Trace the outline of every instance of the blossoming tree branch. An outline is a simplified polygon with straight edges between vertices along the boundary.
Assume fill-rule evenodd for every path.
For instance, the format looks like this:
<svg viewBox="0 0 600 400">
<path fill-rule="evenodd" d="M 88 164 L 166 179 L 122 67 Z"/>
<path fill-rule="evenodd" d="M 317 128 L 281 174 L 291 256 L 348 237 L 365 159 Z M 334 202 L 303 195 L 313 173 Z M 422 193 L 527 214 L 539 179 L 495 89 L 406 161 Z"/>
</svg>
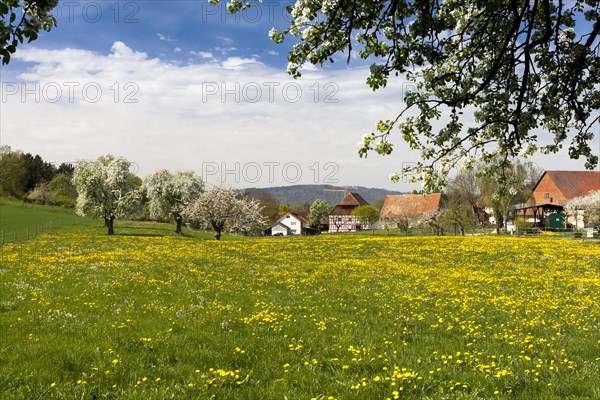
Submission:
<svg viewBox="0 0 600 400">
<path fill-rule="evenodd" d="M 298 0 L 288 10 L 291 15 L 290 26 L 282 32 L 272 28 L 269 35 L 277 44 L 292 36 L 297 41 L 288 55 L 288 73 L 298 78 L 305 63 L 320 65 L 333 61 L 334 54 L 345 52 L 350 63 L 352 51 L 364 59 L 373 61 L 366 82 L 374 90 L 384 88 L 392 78 L 399 77 L 414 82 L 415 90 L 405 94 L 405 105 L 400 105 L 397 115 L 377 123 L 375 131 L 364 136 L 357 152 L 364 158 L 371 151 L 384 155 L 392 153 L 393 147 L 390 138 L 394 128 L 413 149 L 421 153 L 421 161 L 400 171 L 422 181 L 426 189 L 432 190 L 444 185 L 447 172 L 458 163 L 470 169 L 477 161 L 488 162 L 492 171 L 499 166 L 492 159 L 506 165 L 515 156 L 529 156 L 537 152 L 554 154 L 567 145 L 571 159 L 585 158 L 588 170 L 598 166 L 597 145 L 593 135 L 600 129 L 600 108 L 599 3 L 595 0 L 556 1 L 544 0 L 523 1 L 507 0 L 472 1 L 468 0 L 426 0 L 418 1 L 396 0 Z M 249 1 L 229 0 L 228 11 L 236 12 L 250 6 Z M 473 113 L 473 122 L 467 124 L 460 116 L 465 112 Z M 441 128 L 434 128 L 433 122 L 442 118 Z M 392 173 L 392 180 L 398 180 L 400 175 Z"/>
</svg>

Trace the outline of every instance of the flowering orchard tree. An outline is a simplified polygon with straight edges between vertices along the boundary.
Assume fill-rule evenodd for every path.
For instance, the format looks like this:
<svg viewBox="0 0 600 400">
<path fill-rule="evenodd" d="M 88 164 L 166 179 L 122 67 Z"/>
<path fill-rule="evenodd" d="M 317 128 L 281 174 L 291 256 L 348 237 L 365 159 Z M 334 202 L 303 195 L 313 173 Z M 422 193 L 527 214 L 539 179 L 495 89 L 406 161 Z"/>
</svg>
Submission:
<svg viewBox="0 0 600 400">
<path fill-rule="evenodd" d="M 141 196 L 135 185 L 135 175 L 130 171 L 131 163 L 126 159 L 109 155 L 99 157 L 96 161 L 80 161 L 76 163 L 73 179 L 73 183 L 77 189 L 78 195 L 76 206 L 76 211 L 79 215 L 103 218 L 109 235 L 114 235 L 113 223 L 116 218 L 125 218 L 134 216 L 139 209 Z"/>
<path fill-rule="evenodd" d="M 329 214 L 333 207 L 326 201 L 322 199 L 316 199 L 310 207 L 308 217 L 309 222 L 312 227 L 316 228 L 320 228 L 321 225 L 328 224 Z"/>
<path fill-rule="evenodd" d="M 222 232 L 226 230 L 237 232 L 248 233 L 265 222 L 260 212 L 262 210 L 258 202 L 241 198 L 230 188 L 215 186 L 200 195 L 196 200 L 185 209 L 183 215 L 191 220 L 199 222 L 201 226 L 212 229 L 216 240 L 220 240 Z"/>
<path fill-rule="evenodd" d="M 168 219 L 172 216 L 175 220 L 176 224 L 176 233 L 181 234 L 182 230 L 183 212 L 186 207 L 195 201 L 202 192 L 204 188 L 203 180 L 193 172 L 177 172 L 173 174 L 163 168 L 148 176 L 144 181 L 143 187 L 149 200 L 149 205 L 150 217 L 154 219 Z"/>
<path fill-rule="evenodd" d="M 588 195 L 574 198 L 570 202 L 566 204 L 564 210 L 566 215 L 573 218 L 577 226 L 577 222 L 581 216 L 585 226 L 591 228 L 600 229 L 600 190 L 589 193 Z"/>
<path fill-rule="evenodd" d="M 535 164 L 527 161 L 524 162 L 519 159 L 511 159 L 509 164 L 503 164 L 497 161 L 493 163 L 494 169 L 490 170 L 489 166 L 483 165 L 476 165 L 475 167 L 478 174 L 477 178 L 481 194 L 486 197 L 488 205 L 491 206 L 496 223 L 496 229 L 498 233 L 507 230 L 508 221 L 510 218 L 512 206 L 518 203 L 522 203 L 527 202 L 542 172 Z"/>
<path fill-rule="evenodd" d="M 255 234 L 260 232 L 266 228 L 268 223 L 267 219 L 263 213 L 263 207 L 259 201 L 255 199 L 243 198 L 237 198 L 237 216 L 233 218 L 232 217 L 230 230 L 244 235 Z"/>
<path fill-rule="evenodd" d="M 415 89 L 404 93 L 404 103 L 398 103 L 398 112 L 389 119 L 379 121 L 374 132 L 367 134 L 359 144 L 358 153 L 364 158 L 371 150 L 383 155 L 392 154 L 393 144 L 388 140 L 394 127 L 406 143 L 421 154 L 421 161 L 400 171 L 410 175 L 413 181 L 420 180 L 428 191 L 441 188 L 451 167 L 461 162 L 468 169 L 478 160 L 485 162 L 497 155 L 512 157 L 557 152 L 566 144 L 571 158 L 585 157 L 588 170 L 598 165 L 597 147 L 592 148 L 600 123 L 600 51 L 600 14 L 597 0 L 550 1 L 460 0 L 388 0 L 297 0 L 290 8 L 290 26 L 281 32 L 273 28 L 268 35 L 278 44 L 291 35 L 296 42 L 288 55 L 288 73 L 295 77 L 300 77 L 302 66 L 307 63 L 322 65 L 333 60 L 337 53 L 347 53 L 347 63 L 355 55 L 372 63 L 366 82 L 374 90 L 383 88 L 394 78 L 414 82 Z M 248 0 L 229 0 L 228 9 L 234 13 L 248 6 Z M 472 121 L 462 118 L 465 111 L 474 114 Z M 392 180 L 400 180 L 400 174 L 392 174 Z"/>
</svg>

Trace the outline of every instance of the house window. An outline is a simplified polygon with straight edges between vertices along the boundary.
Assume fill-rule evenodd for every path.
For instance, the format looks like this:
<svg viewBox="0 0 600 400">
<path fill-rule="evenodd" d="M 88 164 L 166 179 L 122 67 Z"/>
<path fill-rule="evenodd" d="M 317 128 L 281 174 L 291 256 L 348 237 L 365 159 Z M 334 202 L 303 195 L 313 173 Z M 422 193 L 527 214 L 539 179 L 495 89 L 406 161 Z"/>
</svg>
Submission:
<svg viewBox="0 0 600 400">
<path fill-rule="evenodd" d="M 286 218 L 290 218 L 290 215 L 287 215 Z"/>
<path fill-rule="evenodd" d="M 544 195 L 544 199 L 546 199 L 546 200 L 550 199 L 550 195 L 549 193 L 545 193 Z"/>
<path fill-rule="evenodd" d="M 297 224 L 296 222 L 291 222 L 292 227 L 293 226 Z"/>
</svg>

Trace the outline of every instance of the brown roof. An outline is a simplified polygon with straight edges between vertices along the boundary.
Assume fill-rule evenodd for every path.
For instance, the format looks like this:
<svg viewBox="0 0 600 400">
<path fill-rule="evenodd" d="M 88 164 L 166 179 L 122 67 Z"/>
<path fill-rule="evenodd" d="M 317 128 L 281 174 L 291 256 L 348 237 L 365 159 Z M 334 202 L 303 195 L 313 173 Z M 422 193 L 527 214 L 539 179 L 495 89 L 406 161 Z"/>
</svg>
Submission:
<svg viewBox="0 0 600 400">
<path fill-rule="evenodd" d="M 600 171 L 545 171 L 544 173 L 538 182 L 539 183 L 545 175 L 549 176 L 567 200 L 570 200 L 576 197 L 584 196 L 595 190 L 600 190 Z"/>
<path fill-rule="evenodd" d="M 436 211 L 440 209 L 442 205 L 442 194 L 440 193 L 428 194 L 430 195 L 417 194 L 395 195 L 387 195 L 380 213 L 380 217 L 418 216 L 431 211 Z"/>
<path fill-rule="evenodd" d="M 308 218 L 307 220 L 308 214 L 305 212 L 301 212 L 297 213 L 293 212 L 289 212 L 298 218 L 301 222 L 307 224 L 308 222 Z"/>
<path fill-rule="evenodd" d="M 340 206 L 354 206 L 369 205 L 369 203 L 359 194 L 355 192 L 350 192 L 337 204 Z"/>
<path fill-rule="evenodd" d="M 350 192 L 333 208 L 329 215 L 351 215 L 353 210 L 360 206 L 369 205 L 369 203 L 359 194 L 354 192 Z"/>
</svg>

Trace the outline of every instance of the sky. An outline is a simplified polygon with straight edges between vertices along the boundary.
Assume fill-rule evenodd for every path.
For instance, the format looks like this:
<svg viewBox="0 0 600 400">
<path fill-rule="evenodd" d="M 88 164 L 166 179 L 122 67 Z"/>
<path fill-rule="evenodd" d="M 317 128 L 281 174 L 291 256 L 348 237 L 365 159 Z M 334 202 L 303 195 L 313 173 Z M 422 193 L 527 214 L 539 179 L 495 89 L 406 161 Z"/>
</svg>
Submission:
<svg viewBox="0 0 600 400">
<path fill-rule="evenodd" d="M 275 44 L 267 37 L 271 27 L 284 29 L 289 21 L 284 7 L 294 2 L 266 1 L 236 15 L 229 14 L 224 4 L 212 5 L 205 1 L 68 1 L 64 0 L 55 11 L 59 26 L 32 43 L 19 48 L 8 66 L 0 66 L 0 142 L 15 149 L 41 155 L 45 160 L 58 163 L 97 158 L 103 154 L 119 155 L 131 160 L 135 171 L 141 178 L 158 169 L 195 171 L 210 184 L 223 184 L 237 188 L 312 184 L 356 185 L 406 191 L 420 188 L 419 184 L 409 184 L 406 178 L 395 184 L 388 179 L 391 173 L 400 171 L 404 165 L 418 161 L 418 154 L 409 149 L 396 134 L 391 139 L 395 146 L 393 154 L 385 157 L 372 153 L 366 158 L 358 158 L 357 145 L 363 135 L 372 132 L 378 119 L 393 119 L 403 107 L 403 93 L 415 87 L 401 78 L 391 80 L 387 88 L 374 92 L 366 85 L 368 63 L 351 55 L 351 62 L 346 64 L 347 54 L 340 54 L 333 64 L 322 67 L 306 66 L 301 78 L 294 80 L 286 74 L 287 54 L 293 43 L 290 37 L 282 44 Z M 532 160 L 543 169 L 583 169 L 584 161 L 570 160 L 566 151 L 557 155 L 536 157 Z M 466 124 L 472 115 L 465 113 Z"/>
</svg>

